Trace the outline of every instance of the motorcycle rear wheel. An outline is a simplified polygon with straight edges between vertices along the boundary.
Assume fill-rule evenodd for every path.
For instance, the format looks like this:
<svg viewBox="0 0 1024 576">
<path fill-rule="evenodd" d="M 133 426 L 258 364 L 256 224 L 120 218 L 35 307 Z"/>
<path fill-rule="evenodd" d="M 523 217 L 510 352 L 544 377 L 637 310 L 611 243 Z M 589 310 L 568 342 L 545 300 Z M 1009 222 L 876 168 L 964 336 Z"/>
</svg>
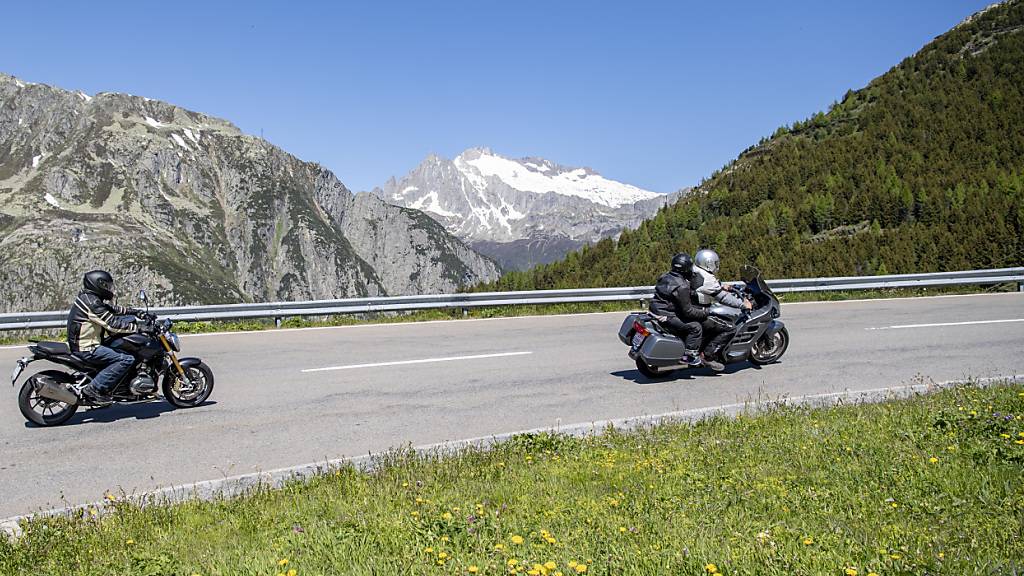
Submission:
<svg viewBox="0 0 1024 576">
<path fill-rule="evenodd" d="M 639 372 L 645 377 L 649 379 L 661 379 L 666 378 L 671 371 L 667 370 L 662 371 L 650 366 L 641 358 L 635 358 L 636 366 Z"/>
<path fill-rule="evenodd" d="M 770 336 L 766 335 L 761 338 L 751 349 L 750 354 L 750 361 L 757 365 L 764 365 L 776 362 L 781 358 L 788 348 L 789 342 L 789 336 L 787 328 L 783 327 L 782 329 Z"/>
<path fill-rule="evenodd" d="M 165 399 L 177 408 L 187 408 L 199 406 L 207 400 L 212 392 L 214 385 L 214 376 L 212 370 L 204 363 L 200 363 L 193 366 L 183 367 L 189 382 L 182 382 L 180 377 L 173 369 L 166 374 L 162 380 L 162 391 Z"/>
<path fill-rule="evenodd" d="M 78 404 L 69 404 L 39 396 L 36 392 L 32 382 L 38 374 L 26 380 L 21 388 L 18 398 L 19 409 L 24 417 L 35 424 L 44 427 L 61 425 L 71 418 L 78 410 Z"/>
</svg>

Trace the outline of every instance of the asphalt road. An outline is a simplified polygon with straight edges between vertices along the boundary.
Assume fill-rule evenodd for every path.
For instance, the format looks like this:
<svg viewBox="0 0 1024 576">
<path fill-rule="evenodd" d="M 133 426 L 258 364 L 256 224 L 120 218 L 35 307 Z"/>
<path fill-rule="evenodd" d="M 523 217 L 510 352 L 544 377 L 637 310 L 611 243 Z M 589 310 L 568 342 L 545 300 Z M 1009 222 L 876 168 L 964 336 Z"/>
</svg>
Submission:
<svg viewBox="0 0 1024 576">
<path fill-rule="evenodd" d="M 184 355 L 203 357 L 216 373 L 216 388 L 207 406 L 175 411 L 166 402 L 80 412 L 65 426 L 44 429 L 28 425 L 16 407 L 17 388 L 7 387 L 0 404 L 0 517 L 100 499 L 106 490 L 133 492 L 380 451 L 408 443 L 416 445 L 544 427 L 708 407 L 759 398 L 877 388 L 929 378 L 935 381 L 1024 374 L 1024 294 L 990 295 L 783 305 L 783 316 L 793 340 L 781 363 L 759 369 L 742 363 L 717 376 L 704 370 L 677 373 L 679 377 L 654 383 L 641 377 L 615 335 L 624 313 L 424 323 L 193 336 L 183 337 Z M 6 375 L 25 349 L 0 348 L 0 366 Z M 37 362 L 27 372 L 43 369 Z"/>
</svg>

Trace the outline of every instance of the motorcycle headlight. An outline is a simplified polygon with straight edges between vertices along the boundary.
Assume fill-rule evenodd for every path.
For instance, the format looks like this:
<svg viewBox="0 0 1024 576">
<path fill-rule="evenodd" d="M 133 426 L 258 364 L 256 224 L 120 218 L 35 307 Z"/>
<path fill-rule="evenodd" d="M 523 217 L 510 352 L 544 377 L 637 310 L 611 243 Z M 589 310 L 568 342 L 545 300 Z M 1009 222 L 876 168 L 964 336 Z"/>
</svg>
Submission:
<svg viewBox="0 0 1024 576">
<path fill-rule="evenodd" d="M 168 333 L 168 340 L 171 347 L 173 351 L 180 352 L 180 339 L 178 335 L 174 333 Z"/>
</svg>

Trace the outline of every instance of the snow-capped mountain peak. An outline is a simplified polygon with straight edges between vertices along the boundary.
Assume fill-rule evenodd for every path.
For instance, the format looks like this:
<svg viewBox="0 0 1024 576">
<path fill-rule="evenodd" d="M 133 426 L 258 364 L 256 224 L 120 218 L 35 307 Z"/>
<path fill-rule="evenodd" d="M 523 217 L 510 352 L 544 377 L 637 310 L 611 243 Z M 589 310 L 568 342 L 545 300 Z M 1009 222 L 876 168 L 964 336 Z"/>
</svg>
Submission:
<svg viewBox="0 0 1024 576">
<path fill-rule="evenodd" d="M 659 197 L 658 193 L 608 179 L 587 168 L 564 168 L 544 159 L 528 158 L 513 160 L 499 155 L 486 148 L 475 148 L 466 151 L 454 160 L 455 167 L 472 181 L 495 177 L 510 187 L 522 191 L 542 194 L 549 193 L 579 197 L 601 205 L 613 208 Z"/>
<path fill-rule="evenodd" d="M 389 202 L 424 211 L 450 231 L 507 268 L 517 268 L 551 260 L 583 244 L 618 234 L 622 229 L 635 226 L 678 196 L 660 194 L 605 178 L 591 169 L 566 167 L 542 158 L 530 157 L 513 160 L 485 148 L 470 148 L 451 161 L 432 154 L 410 173 L 398 179 L 392 178 L 374 192 Z"/>
</svg>

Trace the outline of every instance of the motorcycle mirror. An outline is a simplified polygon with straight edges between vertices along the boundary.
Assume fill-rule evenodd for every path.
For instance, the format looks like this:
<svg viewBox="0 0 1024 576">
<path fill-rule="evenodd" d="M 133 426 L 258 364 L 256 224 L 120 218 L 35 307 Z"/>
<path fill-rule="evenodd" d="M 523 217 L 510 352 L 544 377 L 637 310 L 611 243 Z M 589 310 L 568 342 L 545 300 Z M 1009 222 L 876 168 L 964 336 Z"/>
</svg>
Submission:
<svg viewBox="0 0 1024 576">
<path fill-rule="evenodd" d="M 148 304 L 148 298 L 145 290 L 140 290 L 140 291 L 138 295 L 139 300 L 143 302 Z"/>
</svg>

